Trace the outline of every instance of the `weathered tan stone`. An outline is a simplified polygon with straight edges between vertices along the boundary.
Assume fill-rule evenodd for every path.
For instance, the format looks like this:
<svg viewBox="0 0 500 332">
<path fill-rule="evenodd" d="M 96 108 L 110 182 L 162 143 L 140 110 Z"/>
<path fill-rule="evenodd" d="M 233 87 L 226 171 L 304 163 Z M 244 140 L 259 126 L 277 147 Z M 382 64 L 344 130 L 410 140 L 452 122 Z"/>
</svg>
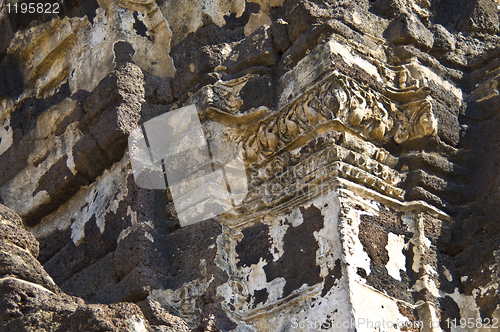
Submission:
<svg viewBox="0 0 500 332">
<path fill-rule="evenodd" d="M 391 1 L 247 1 L 107 0 L 73 1 L 55 15 L 8 13 L 7 2 L 0 0 L 0 201 L 16 213 L 0 205 L 0 301 L 0 330 L 226 331 L 310 331 L 322 329 L 341 331 L 369 331 L 368 322 L 393 323 L 400 331 L 457 331 L 452 322 L 500 319 L 498 191 L 500 184 L 498 168 L 498 48 L 498 0 L 475 0 L 470 2 L 413 0 Z M 173 200 L 181 193 L 186 198 L 177 208 L 208 209 L 211 204 L 195 205 L 201 181 L 191 181 L 177 191 L 141 189 L 136 183 L 127 147 L 127 136 L 137 127 L 161 114 L 195 104 L 207 141 L 234 145 L 247 168 L 244 180 L 230 173 L 231 186 L 247 193 L 233 200 L 237 207 L 208 220 L 185 227 L 180 226 Z M 149 159 L 147 142 L 138 158 Z M 486 330 L 476 326 L 469 331 Z"/>
</svg>

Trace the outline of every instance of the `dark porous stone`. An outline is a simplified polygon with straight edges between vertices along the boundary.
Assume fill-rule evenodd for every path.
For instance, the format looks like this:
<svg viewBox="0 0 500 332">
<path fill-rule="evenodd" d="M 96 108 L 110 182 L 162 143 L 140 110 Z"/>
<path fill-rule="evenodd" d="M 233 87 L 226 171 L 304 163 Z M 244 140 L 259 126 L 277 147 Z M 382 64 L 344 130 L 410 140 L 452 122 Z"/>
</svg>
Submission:
<svg viewBox="0 0 500 332">
<path fill-rule="evenodd" d="M 410 293 L 406 291 L 411 285 L 413 277 L 411 266 L 407 261 L 407 271 L 399 270 L 400 280 L 394 279 L 388 272 L 386 266 L 389 261 L 389 253 L 387 249 L 389 232 L 398 235 L 403 235 L 405 239 L 405 243 L 408 243 L 413 234 L 409 232 L 400 215 L 394 211 L 385 208 L 378 216 L 364 215 L 361 216 L 361 223 L 359 227 L 359 238 L 364 250 L 370 259 L 370 266 L 371 272 L 368 276 L 365 271 L 358 271 L 358 274 L 366 279 L 369 285 L 394 297 L 405 301 L 409 303 L 414 303 Z M 403 254 L 407 257 L 412 257 L 412 251 L 410 246 L 410 249 L 404 250 Z"/>
<path fill-rule="evenodd" d="M 323 297 L 328 294 L 328 293 L 332 287 L 336 285 L 338 280 L 342 279 L 342 264 L 339 258 L 335 261 L 335 265 L 333 269 L 329 269 L 329 274 L 324 278 L 324 282 L 322 291 L 321 296 Z"/>
<path fill-rule="evenodd" d="M 258 264 L 261 259 L 268 262 L 272 261 L 273 256 L 270 251 L 272 243 L 269 232 L 269 227 L 261 223 L 256 224 L 246 228 L 242 231 L 243 235 L 243 239 L 238 244 L 235 249 L 238 255 L 239 260 L 237 264 L 238 267 L 251 266 L 254 264 Z"/>
<path fill-rule="evenodd" d="M 289 39 L 293 45 L 299 36 L 307 32 L 310 28 L 321 24 L 325 20 L 324 16 L 329 13 L 313 2 L 305 1 L 299 1 L 297 2 L 289 2 L 292 4 L 288 6 L 287 5 L 285 18 L 288 23 L 287 28 Z"/>
<path fill-rule="evenodd" d="M 111 167 L 112 163 L 106 154 L 98 145 L 96 140 L 90 135 L 86 135 L 73 146 L 73 155 L 76 171 L 86 177 L 90 181 L 94 181 L 98 176 L 102 174 L 105 169 Z"/>
<path fill-rule="evenodd" d="M 444 26 L 438 24 L 433 28 L 434 34 L 434 39 L 433 50 L 441 51 L 445 52 L 450 51 L 455 51 L 456 41 L 454 37 Z"/>
<path fill-rule="evenodd" d="M 29 226 L 33 226 L 40 222 L 41 218 L 56 210 L 73 196 L 80 188 L 80 187 L 89 183 L 88 179 L 77 173 L 76 175 L 72 173 L 67 164 L 67 155 L 64 155 L 63 157 L 56 161 L 40 179 L 33 195 L 35 195 L 40 191 L 46 191 L 50 198 L 50 202 L 41 205 L 35 210 L 26 215 L 24 218 L 25 223 Z"/>
<path fill-rule="evenodd" d="M 259 77 L 254 77 L 248 80 L 241 90 L 240 93 L 240 97 L 243 101 L 243 104 L 240 110 L 240 112 L 244 113 L 249 111 L 252 109 L 256 109 L 262 106 L 266 106 L 270 108 L 274 107 L 274 86 L 272 80 L 269 76 L 257 76 Z"/>
<path fill-rule="evenodd" d="M 153 326 L 160 326 L 172 329 L 179 332 L 188 332 L 189 328 L 184 320 L 167 312 L 159 303 L 153 300 L 147 299 L 137 303 L 140 308 L 149 322 Z"/>
<path fill-rule="evenodd" d="M 273 40 L 273 45 L 275 49 L 278 53 L 284 53 L 292 45 L 288 37 L 287 24 L 284 20 L 280 19 L 272 22 L 271 27 L 271 33 Z"/>
<path fill-rule="evenodd" d="M 72 241 L 70 241 L 48 261 L 44 265 L 44 267 L 58 285 L 60 284 L 76 273 L 88 266 L 90 259 L 87 255 L 85 246 L 83 245 L 76 246 Z"/>
<path fill-rule="evenodd" d="M 157 273 L 160 273 L 160 269 L 165 266 L 166 269 L 166 259 L 163 255 L 161 250 L 155 242 L 156 232 L 148 226 L 144 225 L 138 225 L 137 227 L 133 227 L 129 232 L 118 244 L 114 253 L 113 260 L 114 270 L 118 279 L 120 280 L 132 271 L 135 267 L 150 267 L 157 270 Z"/>
<path fill-rule="evenodd" d="M 3 205 L 0 205 L 0 221 L 1 223 L 10 224 L 18 227 L 22 227 L 22 220 L 14 211 Z"/>
<path fill-rule="evenodd" d="M 32 255 L 30 251 L 36 251 L 29 247 L 38 246 L 37 242 L 30 238 L 31 234 L 19 227 L 19 216 L 0 204 L 0 225 L 13 227 L 4 229 L 5 233 L 0 240 L 0 331 L 12 332 L 25 331 L 65 331 L 69 332 L 92 331 L 127 331 L 133 326 L 138 329 L 147 331 L 151 329 L 147 319 L 138 306 L 132 303 L 98 304 L 87 304 L 80 298 L 66 295 L 57 287 L 41 265 Z M 172 331 L 187 332 L 186 325 L 181 319 L 156 310 L 156 323 L 160 323 Z M 101 271 L 110 265 L 109 261 L 103 260 L 104 265 L 99 266 Z M 128 286 L 120 291 L 131 291 L 133 287 Z M 94 292 L 102 292 L 107 290 L 97 288 Z M 12 237 L 17 234 L 16 238 Z"/>
<path fill-rule="evenodd" d="M 213 303 L 205 306 L 201 316 L 201 320 L 199 324 L 192 332 L 209 332 L 226 331 L 230 331 L 237 328 L 237 324 L 228 318 L 222 309 L 221 304 L 217 303 Z"/>
<path fill-rule="evenodd" d="M 8 242 L 30 252 L 33 257 L 37 258 L 39 254 L 39 245 L 37 241 L 34 236 L 30 233 L 24 230 L 19 228 L 19 224 L 12 225 L 0 219 L 0 242 Z M 15 220 L 12 221 L 16 222 Z"/>
<path fill-rule="evenodd" d="M 324 220 L 320 210 L 314 206 L 307 208 L 300 207 L 304 222 L 296 227 L 291 226 L 287 230 L 284 236 L 284 254 L 275 262 L 271 262 L 264 266 L 267 281 L 269 282 L 279 277 L 283 277 L 286 281 L 283 291 L 283 298 L 289 295 L 295 290 L 300 288 L 304 284 L 311 286 L 323 281 L 320 275 L 320 268 L 316 263 L 316 252 L 319 247 L 313 233 L 323 228 L 324 224 Z"/>
<path fill-rule="evenodd" d="M 174 96 L 172 84 L 172 78 L 162 78 L 158 77 L 146 72 L 144 73 L 145 77 L 145 99 L 149 102 L 153 104 L 160 104 L 165 105 L 174 102 Z"/>
<path fill-rule="evenodd" d="M 434 37 L 431 31 L 417 19 L 407 16 L 403 16 L 398 19 L 395 19 L 387 29 L 385 33 L 388 40 L 395 44 L 413 44 L 419 48 L 426 50 L 432 48 L 434 41 Z"/>
<path fill-rule="evenodd" d="M 273 67 L 278 63 L 279 58 L 274 49 L 272 42 L 271 32 L 269 28 L 261 27 L 233 47 L 233 53 L 239 55 L 236 57 L 229 55 L 227 59 L 223 64 L 227 69 L 227 73 L 235 73 L 241 71 L 246 68 L 256 66 Z"/>
<path fill-rule="evenodd" d="M 440 299 L 439 303 L 440 319 L 440 326 L 443 330 L 447 332 L 451 332 L 452 325 L 451 327 L 450 321 L 455 321 L 459 322 L 462 317 L 461 317 L 460 313 L 460 309 L 457 304 L 449 295 Z"/>
</svg>

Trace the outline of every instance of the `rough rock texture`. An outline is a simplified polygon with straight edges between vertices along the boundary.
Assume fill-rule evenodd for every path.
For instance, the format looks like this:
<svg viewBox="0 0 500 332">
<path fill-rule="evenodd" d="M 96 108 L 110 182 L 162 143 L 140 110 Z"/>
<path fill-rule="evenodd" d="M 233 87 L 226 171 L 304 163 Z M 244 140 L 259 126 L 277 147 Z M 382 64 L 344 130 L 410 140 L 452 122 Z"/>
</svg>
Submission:
<svg viewBox="0 0 500 332">
<path fill-rule="evenodd" d="M 87 304 L 80 298 L 66 295 L 59 288 L 36 259 L 39 249 L 38 244 L 33 235 L 22 228 L 20 218 L 11 210 L 0 204 L 0 226 L 2 230 L 0 242 L 0 256 L 0 331 L 144 331 L 151 329 L 139 307 L 131 303 L 120 303 L 107 305 L 99 304 Z M 178 323 L 167 316 L 157 324 L 166 327 Z"/>
<path fill-rule="evenodd" d="M 0 331 L 310 331 L 322 329 L 340 331 L 368 331 L 367 321 L 390 320 L 401 331 L 458 331 L 461 320 L 476 322 L 467 332 L 490 328 L 500 316 L 499 136 L 500 29 L 498 0 L 251 0 L 203 1 L 157 0 L 123 0 L 59 1 L 60 13 L 25 13 L 12 11 L 22 1 L 0 0 L 0 204 Z M 135 183 L 127 145 L 128 136 L 136 127 L 159 115 L 195 103 L 208 138 L 236 143 L 247 166 L 248 194 L 237 209 L 181 229 L 170 190 L 144 190 Z"/>
</svg>

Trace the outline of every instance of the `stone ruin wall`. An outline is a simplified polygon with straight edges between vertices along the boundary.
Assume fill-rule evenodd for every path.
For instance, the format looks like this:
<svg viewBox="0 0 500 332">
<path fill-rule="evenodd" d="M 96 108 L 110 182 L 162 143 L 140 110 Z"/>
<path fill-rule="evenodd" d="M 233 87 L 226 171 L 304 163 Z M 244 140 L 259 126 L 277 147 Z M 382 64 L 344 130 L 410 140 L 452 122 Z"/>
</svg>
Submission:
<svg viewBox="0 0 500 332">
<path fill-rule="evenodd" d="M 63 1 L 60 15 L 8 13 L 8 5 L 21 1 L 0 0 L 0 204 L 0 257 L 0 331 L 318 331 L 318 324 L 335 331 L 370 331 L 366 321 L 424 322 L 424 326 L 398 325 L 396 331 L 492 331 L 483 325 L 500 319 L 499 275 L 500 271 L 499 164 L 500 57 L 499 1 L 408 0 L 316 1 L 261 0 L 247 1 L 109 0 Z M 171 195 L 166 191 L 141 189 L 134 183 L 127 146 L 128 135 L 137 126 L 168 111 L 195 103 L 209 136 L 238 144 L 245 157 L 250 192 L 238 209 L 184 228 L 179 226 Z M 474 327 L 449 326 L 454 319 L 474 319 Z M 354 321 L 359 326 L 337 324 Z"/>
</svg>

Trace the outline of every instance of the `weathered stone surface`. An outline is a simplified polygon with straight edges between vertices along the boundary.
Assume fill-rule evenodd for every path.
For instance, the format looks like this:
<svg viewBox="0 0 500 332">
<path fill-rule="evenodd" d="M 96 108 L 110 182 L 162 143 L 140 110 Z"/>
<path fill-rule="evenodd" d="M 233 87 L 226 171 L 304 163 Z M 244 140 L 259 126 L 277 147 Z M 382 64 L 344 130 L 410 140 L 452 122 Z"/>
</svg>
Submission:
<svg viewBox="0 0 500 332">
<path fill-rule="evenodd" d="M 500 318 L 498 191 L 500 185 L 498 111 L 499 2 L 495 0 L 452 1 L 402 0 L 345 1 L 281 0 L 186 2 L 175 0 L 66 1 L 59 14 L 8 13 L 7 2 L 0 0 L 0 201 L 21 216 L 0 205 L 0 308 L 0 328 L 9 331 L 35 330 L 58 331 L 268 331 L 355 330 L 350 327 L 335 327 L 335 323 L 385 318 L 397 322 L 424 322 L 427 327 L 396 327 L 410 331 L 454 331 L 448 320 Z M 195 103 L 207 140 L 235 143 L 247 168 L 248 193 L 236 209 L 187 227 L 180 226 L 170 190 L 145 190 L 136 185 L 127 147 L 128 135 L 138 126 L 162 114 Z"/>
<path fill-rule="evenodd" d="M 189 331 L 187 324 L 181 319 L 168 313 L 159 303 L 153 300 L 148 299 L 143 301 L 138 303 L 138 304 L 145 316 L 148 320 L 152 326 L 154 328 L 159 331 L 174 331 L 185 332 Z"/>
<path fill-rule="evenodd" d="M 418 20 L 413 17 L 405 17 L 398 20 L 397 19 L 388 27 L 387 38 L 389 41 L 395 44 L 413 44 L 420 48 L 426 49 L 430 49 L 434 43 L 434 38 L 431 32 Z"/>
<path fill-rule="evenodd" d="M 111 305 L 86 304 L 81 298 L 71 297 L 61 292 L 34 256 L 38 253 L 38 244 L 31 234 L 21 228 L 18 222 L 18 216 L 12 211 L 0 204 L 2 220 L 1 226 L 11 226 L 5 229 L 0 243 L 2 256 L 0 274 L 0 330 L 5 331 L 33 331 L 37 330 L 54 331 L 96 331 L 100 330 L 117 331 L 147 331 L 150 327 L 139 307 L 131 303 L 109 304 Z M 174 331 L 181 331 L 182 321 L 178 318 L 163 315 L 163 325 L 174 327 Z M 25 248 L 26 238 L 30 243 L 30 248 Z"/>
</svg>

